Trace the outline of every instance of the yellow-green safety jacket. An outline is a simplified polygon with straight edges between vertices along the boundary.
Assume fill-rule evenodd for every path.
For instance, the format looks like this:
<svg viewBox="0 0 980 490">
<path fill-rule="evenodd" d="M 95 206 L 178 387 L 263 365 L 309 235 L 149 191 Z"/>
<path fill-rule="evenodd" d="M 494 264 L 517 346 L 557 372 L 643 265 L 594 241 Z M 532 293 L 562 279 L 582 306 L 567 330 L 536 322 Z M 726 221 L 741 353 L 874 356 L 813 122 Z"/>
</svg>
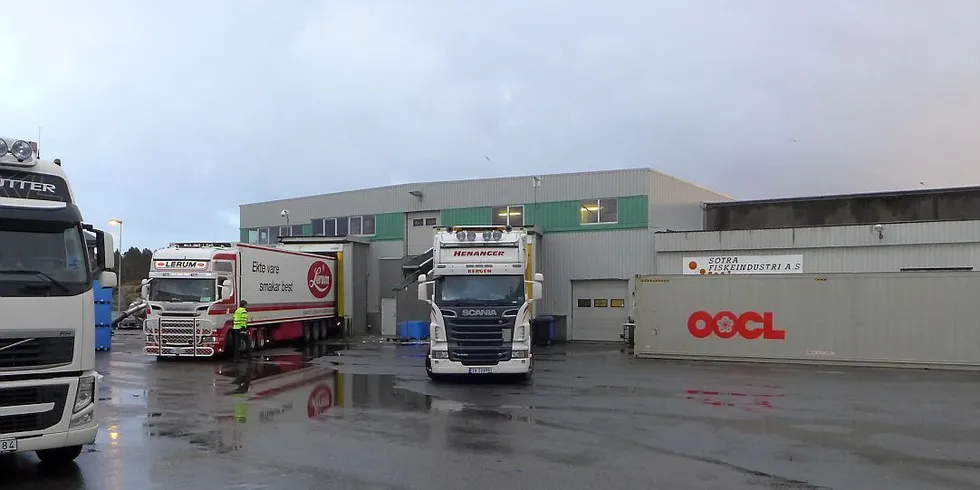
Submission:
<svg viewBox="0 0 980 490">
<path fill-rule="evenodd" d="M 241 330 L 247 328 L 248 318 L 248 313 L 245 307 L 239 307 L 234 311 L 233 322 L 233 330 Z"/>
</svg>

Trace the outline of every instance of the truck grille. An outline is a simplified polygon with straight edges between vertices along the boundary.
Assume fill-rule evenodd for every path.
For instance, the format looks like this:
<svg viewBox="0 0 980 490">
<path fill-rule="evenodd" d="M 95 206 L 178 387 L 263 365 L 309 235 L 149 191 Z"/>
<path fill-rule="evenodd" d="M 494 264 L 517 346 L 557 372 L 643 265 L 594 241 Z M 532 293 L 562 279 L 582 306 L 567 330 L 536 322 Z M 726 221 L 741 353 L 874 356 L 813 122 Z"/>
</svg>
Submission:
<svg viewBox="0 0 980 490">
<path fill-rule="evenodd" d="M 35 431 L 47 429 L 59 423 L 63 415 L 69 391 L 69 385 L 62 384 L 32 387 L 5 389 L 0 389 L 0 407 L 12 407 L 37 404 L 54 403 L 53 409 L 45 412 L 4 416 L 0 416 L 0 434 Z"/>
<path fill-rule="evenodd" d="M 211 329 L 203 326 L 196 326 L 196 318 L 162 316 L 159 320 L 160 330 L 159 334 L 163 343 L 173 345 L 192 345 L 196 334 L 198 343 L 202 341 L 201 337 L 212 335 Z"/>
<path fill-rule="evenodd" d="M 73 359 L 75 337 L 38 337 L 4 338 L 0 339 L 0 369 L 11 369 L 33 367 L 39 367 L 70 364 Z"/>
<path fill-rule="evenodd" d="M 468 366 L 481 365 L 495 365 L 502 361 L 510 361 L 512 344 L 510 337 L 514 324 L 512 319 L 475 319 L 447 318 L 447 332 L 449 347 L 449 359 Z M 508 338 L 505 342 L 505 331 Z"/>
</svg>

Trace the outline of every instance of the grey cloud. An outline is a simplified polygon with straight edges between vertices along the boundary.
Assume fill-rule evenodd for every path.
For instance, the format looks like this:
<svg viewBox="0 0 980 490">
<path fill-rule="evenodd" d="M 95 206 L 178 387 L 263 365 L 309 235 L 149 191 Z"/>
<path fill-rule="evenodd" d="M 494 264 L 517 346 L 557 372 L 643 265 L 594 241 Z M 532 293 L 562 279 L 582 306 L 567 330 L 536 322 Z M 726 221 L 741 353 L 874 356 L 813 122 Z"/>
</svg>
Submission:
<svg viewBox="0 0 980 490">
<path fill-rule="evenodd" d="M 5 14 L 34 20 L 0 33 L 0 43 L 30 78 L 0 74 L 0 112 L 23 115 L 0 128 L 4 134 L 32 134 L 43 124 L 42 153 L 64 158 L 87 218 L 101 224 L 112 214 L 126 219 L 126 242 L 155 247 L 176 239 L 236 239 L 233 217 L 241 203 L 410 181 L 647 166 L 744 198 L 905 187 L 977 183 L 980 171 L 972 162 L 980 122 L 980 66 L 974 61 L 980 45 L 980 5 L 967 1 L 821 1 L 592 2 L 565 0 L 474 2 L 447 1 L 270 2 L 229 0 L 208 2 L 34 2 L 43 6 L 19 5 Z"/>
</svg>

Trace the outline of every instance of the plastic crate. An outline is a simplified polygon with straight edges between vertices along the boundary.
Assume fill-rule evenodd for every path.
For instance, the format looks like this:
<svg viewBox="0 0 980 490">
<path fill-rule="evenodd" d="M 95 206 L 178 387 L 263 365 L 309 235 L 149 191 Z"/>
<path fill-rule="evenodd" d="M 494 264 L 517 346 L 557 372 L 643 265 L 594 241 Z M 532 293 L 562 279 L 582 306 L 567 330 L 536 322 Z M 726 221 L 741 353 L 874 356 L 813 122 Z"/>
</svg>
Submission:
<svg viewBox="0 0 980 490">
<path fill-rule="evenodd" d="M 113 290 L 110 288 L 103 288 L 100 284 L 98 280 L 95 280 L 93 284 L 94 301 L 97 303 L 111 303 L 113 298 Z"/>
<path fill-rule="evenodd" d="M 94 303 L 95 326 L 110 326 L 112 321 L 112 313 L 113 309 L 111 304 L 105 303 Z"/>
<path fill-rule="evenodd" d="M 96 351 L 107 351 L 111 349 L 111 345 L 113 330 L 108 326 L 97 326 L 95 334 Z"/>
<path fill-rule="evenodd" d="M 424 340 L 429 338 L 429 321 L 405 321 L 398 324 L 398 337 L 403 339 L 418 340 Z"/>
</svg>

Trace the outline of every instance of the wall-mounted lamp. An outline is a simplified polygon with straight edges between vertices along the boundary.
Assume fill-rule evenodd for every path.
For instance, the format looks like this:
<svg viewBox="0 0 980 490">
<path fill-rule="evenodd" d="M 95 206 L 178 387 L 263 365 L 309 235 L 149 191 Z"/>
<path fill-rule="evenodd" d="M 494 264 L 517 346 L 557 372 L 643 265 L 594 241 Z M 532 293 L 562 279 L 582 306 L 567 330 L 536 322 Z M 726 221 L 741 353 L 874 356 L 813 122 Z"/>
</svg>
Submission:
<svg viewBox="0 0 980 490">
<path fill-rule="evenodd" d="M 883 225 L 879 224 L 875 224 L 873 229 L 877 232 L 879 240 L 883 240 Z"/>
<path fill-rule="evenodd" d="M 409 192 L 409 194 L 419 199 L 419 201 L 422 201 L 424 195 L 422 191 L 416 190 L 414 190 Z"/>
<path fill-rule="evenodd" d="M 285 219 L 286 223 L 286 227 L 290 225 L 289 214 L 289 210 L 285 209 L 281 211 L 281 217 Z"/>
</svg>

